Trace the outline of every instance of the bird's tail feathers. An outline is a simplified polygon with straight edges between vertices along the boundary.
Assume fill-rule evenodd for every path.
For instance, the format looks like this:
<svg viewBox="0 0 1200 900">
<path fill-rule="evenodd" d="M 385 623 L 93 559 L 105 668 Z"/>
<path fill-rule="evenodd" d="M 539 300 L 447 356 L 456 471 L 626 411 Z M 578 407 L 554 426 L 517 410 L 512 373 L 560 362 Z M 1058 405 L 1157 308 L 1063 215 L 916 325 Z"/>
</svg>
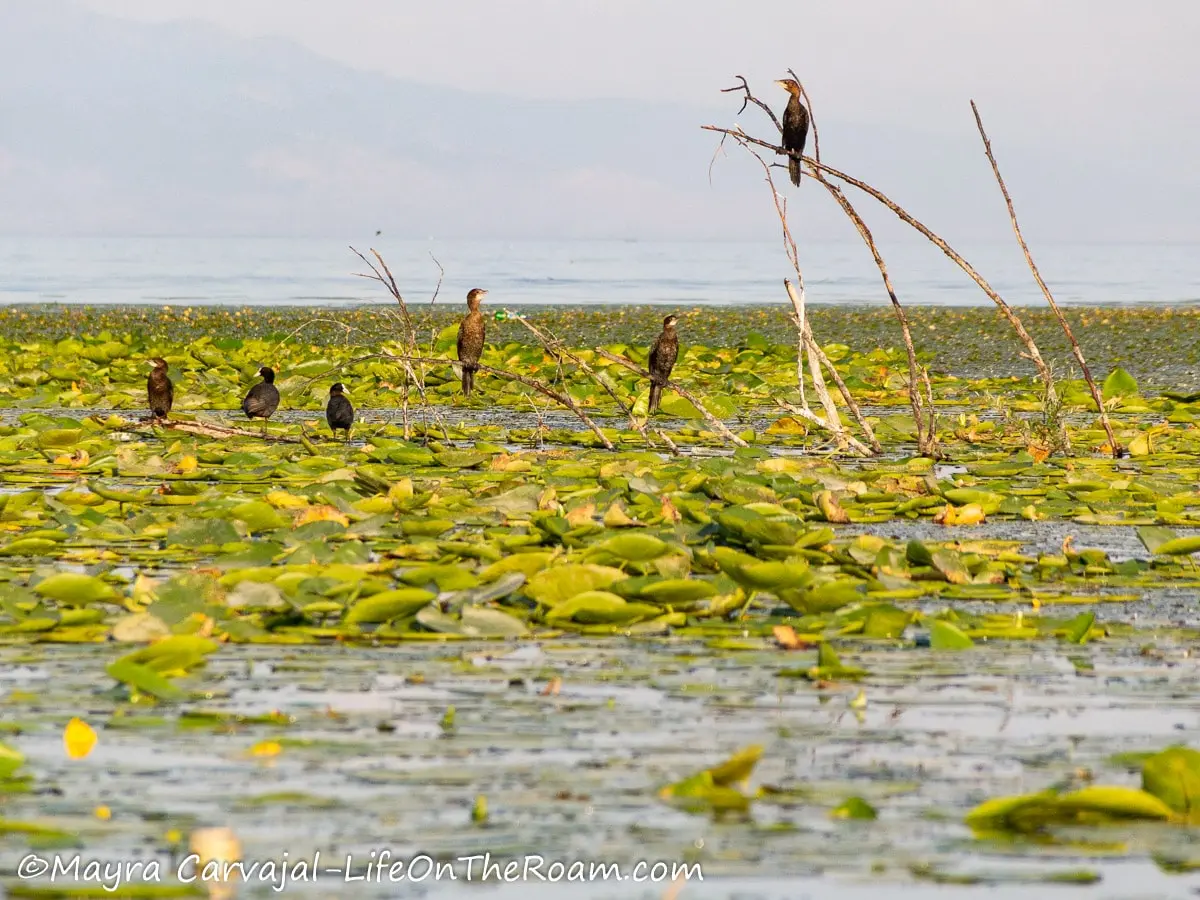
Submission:
<svg viewBox="0 0 1200 900">
<path fill-rule="evenodd" d="M 802 167 L 801 160 L 795 157 L 790 156 L 788 161 L 789 167 L 789 172 L 792 183 L 796 186 L 800 185 Z"/>
<path fill-rule="evenodd" d="M 461 381 L 463 393 L 468 396 L 472 393 L 474 381 L 475 368 L 464 366 L 462 370 L 462 377 Z"/>
<path fill-rule="evenodd" d="M 657 384 L 651 383 L 648 406 L 648 411 L 652 413 L 658 410 L 662 392 L 662 386 Z"/>
</svg>

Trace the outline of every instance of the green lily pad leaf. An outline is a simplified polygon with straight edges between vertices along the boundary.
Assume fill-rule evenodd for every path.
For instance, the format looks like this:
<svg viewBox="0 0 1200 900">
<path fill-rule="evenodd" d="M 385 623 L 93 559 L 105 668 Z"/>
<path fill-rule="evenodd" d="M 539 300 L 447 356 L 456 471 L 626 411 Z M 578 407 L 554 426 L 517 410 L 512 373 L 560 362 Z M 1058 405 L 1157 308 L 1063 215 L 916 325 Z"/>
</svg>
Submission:
<svg viewBox="0 0 1200 900">
<path fill-rule="evenodd" d="M 525 484 L 508 491 L 480 501 L 480 505 L 494 509 L 508 516 L 515 517 L 530 514 L 538 509 L 538 500 L 544 490 L 542 486 L 535 484 Z"/>
<path fill-rule="evenodd" d="M 1138 383 L 1132 375 L 1122 368 L 1117 367 L 1110 372 L 1103 383 L 1102 392 L 1103 399 L 1108 400 L 1118 397 L 1137 397 L 1139 393 Z"/>
<path fill-rule="evenodd" d="M 1095 622 L 1095 615 L 1092 611 L 1079 615 L 1069 623 L 1064 637 L 1069 643 L 1078 644 L 1085 643 Z"/>
<path fill-rule="evenodd" d="M 525 587 L 525 593 L 531 598 L 542 604 L 554 606 L 585 591 L 602 590 L 627 577 L 626 573 L 619 569 L 591 564 L 570 564 L 540 571 L 532 576 Z"/>
<path fill-rule="evenodd" d="M 488 566 L 479 573 L 480 581 L 486 583 L 496 580 L 510 573 L 520 573 L 529 578 L 546 568 L 555 557 L 553 552 L 534 552 L 516 553 Z"/>
<path fill-rule="evenodd" d="M 187 693 L 153 669 L 122 659 L 109 664 L 106 668 L 107 673 L 113 678 L 141 692 L 168 702 L 186 699 Z"/>
<path fill-rule="evenodd" d="M 111 585 L 97 577 L 78 573 L 63 572 L 47 577 L 32 588 L 36 593 L 64 605 L 83 606 L 91 603 L 102 602 L 115 603 L 121 601 L 121 594 Z"/>
<path fill-rule="evenodd" d="M 193 635 L 175 635 L 132 652 L 120 658 L 117 662 L 138 665 L 159 673 L 182 673 L 204 662 L 206 657 L 217 650 L 219 645 L 214 641 Z"/>
<path fill-rule="evenodd" d="M 348 611 L 345 617 L 346 624 L 378 624 L 397 618 L 411 615 L 429 604 L 436 597 L 433 593 L 417 588 L 408 588 L 382 592 L 360 600 Z"/>
<path fill-rule="evenodd" d="M 943 549 L 934 552 L 931 557 L 932 566 L 943 575 L 947 581 L 953 584 L 965 584 L 971 580 L 970 572 L 963 561 L 961 555 L 955 551 Z"/>
<path fill-rule="evenodd" d="M 1160 555 L 1189 555 L 1200 551 L 1200 535 L 1194 535 L 1168 540 L 1158 545 L 1153 552 Z"/>
<path fill-rule="evenodd" d="M 1068 794 L 1058 795 L 1050 791 L 1027 795 L 997 798 L 986 801 L 967 814 L 965 823 L 977 830 L 1031 832 L 1053 824 L 1095 823 L 1099 824 L 1134 819 L 1166 821 L 1172 817 L 1172 810 L 1159 798 L 1142 790 L 1125 787 L 1097 785 Z"/>
<path fill-rule="evenodd" d="M 0 782 L 10 779 L 14 774 L 25 762 L 25 758 L 21 753 L 0 741 Z"/>
<path fill-rule="evenodd" d="M 944 491 L 944 497 L 956 506 L 964 506 L 968 504 L 978 504 L 986 514 L 991 515 L 999 509 L 1005 498 L 1003 495 L 987 491 L 969 488 L 957 488 Z"/>
<path fill-rule="evenodd" d="M 866 820 L 874 820 L 879 816 L 876 810 L 870 803 L 859 797 L 855 796 L 848 798 L 828 813 L 830 818 L 839 819 Z"/>
<path fill-rule="evenodd" d="M 463 628 L 466 633 L 483 637 L 520 637 L 529 634 L 529 628 L 524 622 L 514 616 L 497 609 L 481 606 L 463 606 L 461 618 Z"/>
<path fill-rule="evenodd" d="M 643 588 L 638 594 L 640 598 L 666 605 L 680 606 L 697 602 L 716 595 L 719 590 L 710 582 L 697 579 L 668 579 L 651 584 Z"/>
<path fill-rule="evenodd" d="M 78 443 L 85 435 L 82 429 L 53 428 L 39 432 L 38 441 L 39 446 L 46 449 L 71 447 Z"/>
<path fill-rule="evenodd" d="M 149 613 L 143 612 L 129 615 L 114 622 L 110 633 L 113 640 L 124 643 L 146 643 L 168 637 L 171 633 L 167 624 L 157 617 Z"/>
<path fill-rule="evenodd" d="M 743 749 L 718 766 L 699 772 L 673 784 L 667 785 L 659 790 L 659 797 L 663 800 L 691 811 L 718 810 L 726 809 L 741 810 L 748 808 L 751 799 L 738 788 L 746 783 L 763 754 L 763 746 L 753 745 Z"/>
<path fill-rule="evenodd" d="M 933 566 L 933 552 L 921 542 L 915 539 L 909 541 L 906 547 L 906 558 L 909 563 L 916 566 Z"/>
<path fill-rule="evenodd" d="M 959 651 L 974 648 L 973 640 L 956 626 L 944 620 L 936 619 L 929 622 L 931 648 L 940 651 Z"/>
<path fill-rule="evenodd" d="M 1190 748 L 1181 746 L 1168 748 L 1146 759 L 1142 767 L 1142 785 L 1144 790 L 1158 798 L 1172 809 L 1194 821 L 1200 814 L 1200 752 Z"/>
<path fill-rule="evenodd" d="M 476 468 L 489 461 L 489 456 L 476 451 L 462 450 L 448 450 L 434 455 L 435 461 L 443 467 L 453 469 L 465 469 Z"/>
<path fill-rule="evenodd" d="M 1159 547 L 1168 542 L 1177 539 L 1175 531 L 1169 528 L 1158 526 L 1147 526 L 1138 526 L 1137 533 L 1139 538 L 1150 553 L 1156 553 Z"/>
<path fill-rule="evenodd" d="M 669 545 L 660 539 L 651 535 L 631 533 L 621 535 L 611 538 L 597 546 L 596 550 L 601 550 L 619 559 L 634 562 L 639 562 L 653 560 L 665 554 L 669 549 Z"/>
<path fill-rule="evenodd" d="M 278 511 L 268 503 L 264 501 L 248 501 L 233 508 L 229 513 L 233 518 L 246 524 L 249 529 L 254 532 L 263 532 L 285 527 L 291 523 L 280 515 Z"/>
<path fill-rule="evenodd" d="M 416 586 L 422 586 L 432 583 L 441 591 L 459 591 L 473 588 L 479 584 L 479 579 L 474 573 L 463 567 L 451 564 L 425 566 L 403 573 L 399 579 L 405 583 Z"/>
<path fill-rule="evenodd" d="M 913 613 L 898 608 L 890 605 L 878 605 L 871 608 L 868 613 L 861 633 L 863 637 L 873 639 L 899 639 L 912 619 Z"/>
<path fill-rule="evenodd" d="M 1116 819 L 1139 819 L 1166 820 L 1171 818 L 1171 809 L 1159 798 L 1142 790 L 1119 786 L 1095 785 L 1059 797 L 1057 806 L 1062 810 L 1074 813 L 1096 813 Z"/>
<path fill-rule="evenodd" d="M 196 549 L 206 547 L 217 548 L 240 541 L 241 537 L 234 526 L 225 519 L 209 518 L 186 522 L 167 531 L 166 544 L 170 546 L 178 546 Z"/>
<path fill-rule="evenodd" d="M 743 506 L 733 506 L 720 511 L 716 517 L 720 528 L 738 542 L 751 546 L 762 545 L 772 545 L 789 546 L 795 544 L 799 536 L 796 528 L 787 521 L 770 518 Z"/>
<path fill-rule="evenodd" d="M 627 624 L 655 617 L 661 612 L 658 608 L 647 604 L 629 603 L 618 595 L 602 590 L 583 591 L 552 607 L 546 614 L 546 622 L 573 621 L 582 624 Z"/>
</svg>

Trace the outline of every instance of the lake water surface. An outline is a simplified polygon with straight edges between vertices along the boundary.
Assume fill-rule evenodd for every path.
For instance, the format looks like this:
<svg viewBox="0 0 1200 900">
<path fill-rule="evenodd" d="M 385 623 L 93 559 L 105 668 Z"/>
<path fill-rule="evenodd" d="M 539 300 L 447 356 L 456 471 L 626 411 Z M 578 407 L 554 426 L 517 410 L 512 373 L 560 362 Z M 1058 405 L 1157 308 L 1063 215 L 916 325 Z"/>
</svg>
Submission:
<svg viewBox="0 0 1200 900">
<path fill-rule="evenodd" d="M 347 305 L 387 300 L 380 286 L 351 275 L 366 270 L 341 238 L 0 238 L 0 303 Z M 429 300 L 438 279 L 435 255 L 446 269 L 441 299 L 457 302 L 472 286 L 489 287 L 494 302 L 510 304 L 729 304 L 786 302 L 780 282 L 792 274 L 779 242 L 500 241 L 400 240 L 381 236 L 354 241 L 362 251 L 376 246 L 388 261 L 407 299 Z M 1186 304 L 1200 301 L 1200 246 L 1189 244 L 1092 244 L 1052 243 L 1036 248 L 1038 262 L 1059 302 L 1073 304 Z M 903 241 L 881 247 L 901 300 L 908 305 L 971 305 L 991 302 L 964 274 L 936 249 L 921 241 Z M 877 269 L 861 243 L 813 242 L 801 248 L 810 302 L 841 304 L 886 303 Z M 1044 304 L 1014 241 L 965 244 L 958 248 L 1010 303 Z"/>
</svg>

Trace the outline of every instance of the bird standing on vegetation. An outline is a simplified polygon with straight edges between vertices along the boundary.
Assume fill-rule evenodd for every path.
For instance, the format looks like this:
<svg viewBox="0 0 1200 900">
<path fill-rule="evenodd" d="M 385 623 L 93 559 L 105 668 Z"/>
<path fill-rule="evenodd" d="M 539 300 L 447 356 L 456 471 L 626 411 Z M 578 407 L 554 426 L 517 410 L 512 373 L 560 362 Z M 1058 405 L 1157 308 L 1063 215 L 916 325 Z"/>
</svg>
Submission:
<svg viewBox="0 0 1200 900">
<path fill-rule="evenodd" d="M 347 441 L 355 418 L 355 410 L 349 399 L 345 395 L 345 386 L 339 382 L 331 386 L 326 412 L 327 421 L 335 437 L 338 430 L 345 431 Z"/>
<path fill-rule="evenodd" d="M 649 356 L 649 370 L 651 377 L 651 385 L 649 398 L 648 411 L 653 414 L 658 409 L 663 389 L 669 379 L 678 355 L 678 338 L 675 328 L 678 316 L 671 314 L 664 318 L 662 331 L 651 348 Z"/>
<path fill-rule="evenodd" d="M 266 421 L 277 410 L 280 400 L 280 393 L 274 384 L 275 374 L 272 368 L 263 366 L 256 373 L 263 378 L 262 382 L 253 386 L 247 394 L 242 403 L 242 410 L 248 418 L 263 418 L 263 432 L 266 433 Z"/>
<path fill-rule="evenodd" d="M 472 290 L 467 294 L 468 313 L 461 322 L 457 338 L 457 353 L 462 369 L 462 387 L 464 395 L 470 396 L 473 388 L 475 373 L 478 369 L 486 337 L 486 327 L 480 307 L 483 297 L 489 292 L 477 288 Z"/>
<path fill-rule="evenodd" d="M 801 100 L 801 87 L 795 79 L 783 79 L 775 82 L 790 93 L 790 98 L 784 112 L 782 123 L 782 145 L 784 149 L 801 155 L 805 147 L 810 121 L 809 113 Z M 789 173 L 792 183 L 798 187 L 801 179 L 801 159 L 797 156 L 789 156 L 788 163 Z"/>
<path fill-rule="evenodd" d="M 155 358 L 151 360 L 152 370 L 147 380 L 148 403 L 152 416 L 156 419 L 166 419 L 173 406 L 174 393 L 173 384 L 168 375 L 168 364 L 166 360 L 161 358 Z"/>
</svg>

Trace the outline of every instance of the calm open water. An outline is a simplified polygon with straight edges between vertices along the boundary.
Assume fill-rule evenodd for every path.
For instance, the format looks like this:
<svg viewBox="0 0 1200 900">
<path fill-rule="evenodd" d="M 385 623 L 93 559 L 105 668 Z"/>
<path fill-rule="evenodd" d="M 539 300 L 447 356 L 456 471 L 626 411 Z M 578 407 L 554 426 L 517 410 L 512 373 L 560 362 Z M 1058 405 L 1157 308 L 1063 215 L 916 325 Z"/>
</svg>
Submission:
<svg viewBox="0 0 1200 900">
<path fill-rule="evenodd" d="M 351 276 L 365 269 L 341 239 L 251 238 L 0 238 L 0 303 L 346 305 L 389 300 L 379 285 Z M 780 281 L 791 274 L 778 242 L 496 241 L 433 241 L 388 239 L 386 235 L 357 242 L 360 249 L 376 246 L 388 261 L 408 301 L 429 301 L 438 273 L 431 251 L 447 269 L 440 299 L 455 302 L 474 286 L 489 287 L 492 302 L 519 304 L 726 304 L 786 302 Z M 1053 243 L 1035 248 L 1037 261 L 1060 302 L 1067 304 L 1183 304 L 1200 302 L 1200 244 L 1099 244 Z M 902 302 L 913 305 L 975 305 L 991 301 L 937 249 L 917 240 L 881 247 Z M 862 243 L 811 243 L 801 248 L 810 302 L 854 304 L 887 302 L 877 273 Z M 958 248 L 1011 304 L 1044 304 L 1014 241 L 962 245 Z"/>
</svg>

